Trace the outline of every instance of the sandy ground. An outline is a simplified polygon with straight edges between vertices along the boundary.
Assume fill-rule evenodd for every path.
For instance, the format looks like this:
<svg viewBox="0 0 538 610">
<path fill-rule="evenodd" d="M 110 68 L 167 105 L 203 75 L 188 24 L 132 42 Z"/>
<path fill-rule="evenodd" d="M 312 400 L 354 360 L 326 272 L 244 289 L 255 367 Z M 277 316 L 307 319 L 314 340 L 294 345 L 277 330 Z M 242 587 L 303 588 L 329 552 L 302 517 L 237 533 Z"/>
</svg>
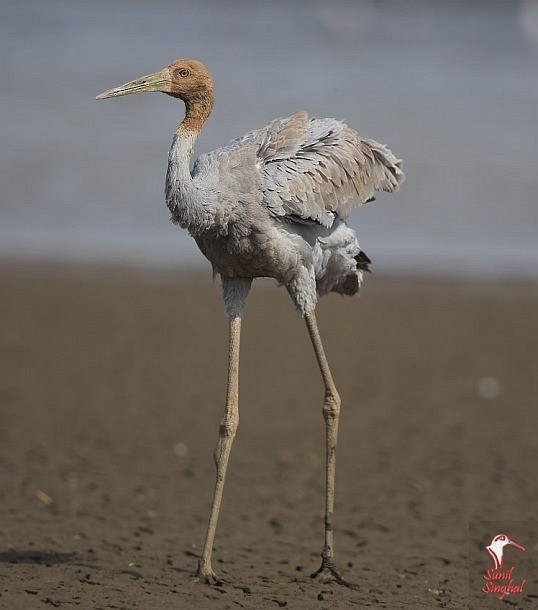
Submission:
<svg viewBox="0 0 538 610">
<path fill-rule="evenodd" d="M 4 264 L 0 269 L 1 350 L 0 507 L 0 608 L 29 610 L 43 607 L 103 609 L 193 609 L 475 608 L 538 607 L 537 449 L 538 339 L 538 287 L 369 277 L 360 299 L 329 297 L 318 307 L 321 331 L 343 401 L 338 457 L 335 538 L 340 569 L 358 588 L 314 584 L 308 575 L 318 567 L 323 535 L 323 452 L 322 385 L 305 328 L 282 289 L 262 280 L 255 285 L 244 320 L 240 398 L 241 423 L 233 449 L 214 555 L 215 567 L 226 583 L 218 587 L 201 586 L 190 579 L 203 541 L 214 480 L 212 456 L 224 402 L 227 355 L 227 326 L 217 288 L 207 272 L 164 274 L 109 269 L 24 267 Z M 483 547 L 501 531 L 526 547 L 525 553 L 510 547 L 506 559 L 526 581 L 524 592 L 498 601 L 480 591 L 482 575 L 492 562 Z"/>
</svg>

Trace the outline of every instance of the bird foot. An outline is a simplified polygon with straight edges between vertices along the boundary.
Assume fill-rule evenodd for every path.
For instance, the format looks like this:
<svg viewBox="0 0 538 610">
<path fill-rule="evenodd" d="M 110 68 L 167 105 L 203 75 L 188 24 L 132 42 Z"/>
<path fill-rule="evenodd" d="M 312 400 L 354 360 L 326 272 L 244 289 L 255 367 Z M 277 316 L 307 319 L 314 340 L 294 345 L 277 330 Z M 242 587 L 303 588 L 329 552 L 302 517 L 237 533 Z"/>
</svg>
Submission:
<svg viewBox="0 0 538 610">
<path fill-rule="evenodd" d="M 205 567 L 199 566 L 194 576 L 194 581 L 213 586 L 222 586 L 223 582 L 213 571 L 210 567 Z"/>
<path fill-rule="evenodd" d="M 335 564 L 328 564 L 322 563 L 321 567 L 314 573 L 310 575 L 316 582 L 323 583 L 336 583 L 340 585 L 355 589 L 357 586 L 353 584 L 346 581 L 340 574 L 334 565 Z"/>
</svg>

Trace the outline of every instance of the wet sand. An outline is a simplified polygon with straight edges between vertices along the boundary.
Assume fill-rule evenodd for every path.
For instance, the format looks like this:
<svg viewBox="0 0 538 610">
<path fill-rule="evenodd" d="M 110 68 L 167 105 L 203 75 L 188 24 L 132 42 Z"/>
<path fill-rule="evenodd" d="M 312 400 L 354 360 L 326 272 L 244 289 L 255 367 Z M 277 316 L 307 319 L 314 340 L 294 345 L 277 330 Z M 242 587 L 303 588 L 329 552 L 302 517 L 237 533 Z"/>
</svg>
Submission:
<svg viewBox="0 0 538 610">
<path fill-rule="evenodd" d="M 240 425 L 232 453 L 214 554 L 214 567 L 226 582 L 217 588 L 191 581 L 204 536 L 214 481 L 213 453 L 224 402 L 227 358 L 227 326 L 217 284 L 206 270 L 194 273 L 9 265 L 0 266 L 2 369 L 0 449 L 0 607 L 8 609 L 58 608 L 186 609 L 467 608 L 495 608 L 500 602 L 480 592 L 482 574 L 492 563 L 483 547 L 502 530 L 527 549 L 507 551 L 507 559 L 527 581 L 523 594 L 507 597 L 513 608 L 537 607 L 537 507 L 538 286 L 369 277 L 360 299 L 329 297 L 320 303 L 318 323 L 343 402 L 338 453 L 335 540 L 339 568 L 356 589 L 313 583 L 308 575 L 318 567 L 323 537 L 324 424 L 321 414 L 322 386 L 306 330 L 283 289 L 263 280 L 255 284 L 244 319 L 241 362 Z"/>
</svg>

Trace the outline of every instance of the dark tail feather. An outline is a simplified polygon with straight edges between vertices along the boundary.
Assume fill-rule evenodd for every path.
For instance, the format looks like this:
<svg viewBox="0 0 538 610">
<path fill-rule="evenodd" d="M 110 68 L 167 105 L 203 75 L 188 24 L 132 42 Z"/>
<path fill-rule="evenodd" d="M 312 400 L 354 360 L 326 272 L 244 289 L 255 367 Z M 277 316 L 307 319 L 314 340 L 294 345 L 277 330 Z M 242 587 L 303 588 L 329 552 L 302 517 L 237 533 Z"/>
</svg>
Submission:
<svg viewBox="0 0 538 610">
<path fill-rule="evenodd" d="M 371 272 L 369 266 L 372 262 L 364 251 L 359 251 L 359 253 L 354 257 L 357 263 L 357 269 L 367 272 Z"/>
<path fill-rule="evenodd" d="M 369 266 L 372 262 L 364 252 L 360 251 L 355 257 L 357 271 L 350 273 L 342 283 L 332 288 L 331 291 L 350 296 L 355 295 L 360 291 L 359 271 L 370 272 Z"/>
</svg>

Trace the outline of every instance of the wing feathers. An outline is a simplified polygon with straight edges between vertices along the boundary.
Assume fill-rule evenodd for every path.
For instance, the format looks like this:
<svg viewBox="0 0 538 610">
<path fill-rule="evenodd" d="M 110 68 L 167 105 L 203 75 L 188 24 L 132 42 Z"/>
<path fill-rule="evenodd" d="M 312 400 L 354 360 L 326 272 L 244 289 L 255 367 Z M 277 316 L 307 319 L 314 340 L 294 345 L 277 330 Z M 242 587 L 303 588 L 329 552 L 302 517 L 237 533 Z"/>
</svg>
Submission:
<svg viewBox="0 0 538 610">
<path fill-rule="evenodd" d="M 334 220 L 334 212 L 344 219 L 353 208 L 368 201 L 376 190 L 395 191 L 405 178 L 400 161 L 384 146 L 373 140 L 361 138 L 356 132 L 335 119 L 310 119 L 306 113 L 298 112 L 286 118 L 275 120 L 260 133 L 261 142 L 257 151 L 262 173 L 262 185 L 265 205 L 273 215 L 287 217 L 292 221 L 299 219 L 315 221 L 330 228 Z"/>
</svg>

